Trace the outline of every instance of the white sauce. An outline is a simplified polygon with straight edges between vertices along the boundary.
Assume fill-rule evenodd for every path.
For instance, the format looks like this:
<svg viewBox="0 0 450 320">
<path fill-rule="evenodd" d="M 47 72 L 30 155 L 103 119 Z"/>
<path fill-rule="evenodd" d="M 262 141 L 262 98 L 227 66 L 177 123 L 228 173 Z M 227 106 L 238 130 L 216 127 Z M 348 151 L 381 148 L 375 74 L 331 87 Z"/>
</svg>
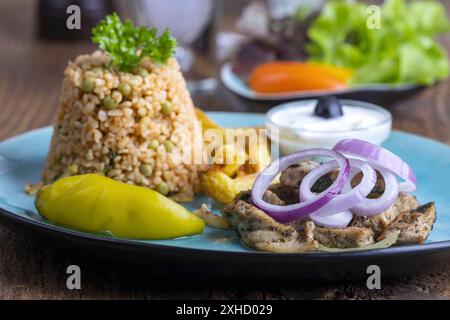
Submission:
<svg viewBox="0 0 450 320">
<path fill-rule="evenodd" d="M 344 115 L 339 117 L 328 119 L 314 115 L 315 104 L 311 103 L 310 104 L 298 107 L 290 107 L 273 114 L 272 121 L 276 124 L 290 128 L 294 130 L 323 131 L 323 132 L 346 131 L 358 129 L 364 129 L 380 123 L 385 119 L 384 115 L 377 111 L 362 107 L 342 105 Z"/>
<path fill-rule="evenodd" d="M 314 147 L 320 147 L 329 148 L 333 147 L 335 143 L 343 139 L 350 138 L 356 138 L 363 139 L 376 144 L 381 144 L 389 135 L 391 128 L 391 117 L 389 112 L 379 107 L 373 105 L 343 100 L 343 115 L 339 117 L 328 119 L 314 115 L 316 100 L 308 100 L 289 103 L 282 105 L 271 110 L 267 115 L 267 127 L 271 129 L 279 129 L 280 147 L 281 154 L 288 154 L 303 149 Z"/>
</svg>

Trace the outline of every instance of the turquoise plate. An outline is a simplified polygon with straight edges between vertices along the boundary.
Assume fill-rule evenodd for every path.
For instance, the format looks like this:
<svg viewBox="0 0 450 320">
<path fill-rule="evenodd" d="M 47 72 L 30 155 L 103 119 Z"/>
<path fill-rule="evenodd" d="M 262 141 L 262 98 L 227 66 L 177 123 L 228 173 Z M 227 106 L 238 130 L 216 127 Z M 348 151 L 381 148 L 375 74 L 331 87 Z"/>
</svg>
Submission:
<svg viewBox="0 0 450 320">
<path fill-rule="evenodd" d="M 385 146 L 407 161 L 417 174 L 418 182 L 417 196 L 421 203 L 435 200 L 438 214 L 436 223 L 425 245 L 394 247 L 386 249 L 345 253 L 277 254 L 258 252 L 242 244 L 234 231 L 207 228 L 202 235 L 170 240 L 146 241 L 119 239 L 106 234 L 95 234 L 82 232 L 56 225 L 40 216 L 33 205 L 34 198 L 26 195 L 23 191 L 26 183 L 39 181 L 40 174 L 49 145 L 52 129 L 48 127 L 31 131 L 4 141 L 0 144 L 0 221 L 13 229 L 39 236 L 43 240 L 65 239 L 64 243 L 80 250 L 97 254 L 101 252 L 110 258 L 120 252 L 118 262 L 135 261 L 141 266 L 155 272 L 185 276 L 202 275 L 212 279 L 233 280 L 250 280 L 263 276 L 274 280 L 305 279 L 317 280 L 322 279 L 332 280 L 338 277 L 357 278 L 364 274 L 364 266 L 373 258 L 375 263 L 383 264 L 390 269 L 386 274 L 393 275 L 405 274 L 438 263 L 448 263 L 450 255 L 450 160 L 450 147 L 441 143 L 414 135 L 394 131 Z M 225 127 L 264 125 L 264 114 L 231 113 L 209 113 L 212 118 Z M 319 273 L 310 270 L 305 274 L 300 275 L 298 270 L 312 263 L 325 263 L 328 267 Z M 194 203 L 187 205 L 188 209 L 198 208 L 201 203 L 212 201 L 207 198 L 198 196 Z M 409 267 L 397 267 L 403 260 Z M 339 266 L 340 264 L 346 265 L 346 273 Z M 219 264 L 217 259 L 223 259 L 224 265 Z M 252 273 L 247 269 L 254 264 Z M 173 269 L 173 265 L 186 267 Z M 220 209 L 220 205 L 214 205 L 215 209 Z M 155 264 L 155 256 L 159 259 Z M 204 270 L 208 266 L 212 267 Z"/>
</svg>

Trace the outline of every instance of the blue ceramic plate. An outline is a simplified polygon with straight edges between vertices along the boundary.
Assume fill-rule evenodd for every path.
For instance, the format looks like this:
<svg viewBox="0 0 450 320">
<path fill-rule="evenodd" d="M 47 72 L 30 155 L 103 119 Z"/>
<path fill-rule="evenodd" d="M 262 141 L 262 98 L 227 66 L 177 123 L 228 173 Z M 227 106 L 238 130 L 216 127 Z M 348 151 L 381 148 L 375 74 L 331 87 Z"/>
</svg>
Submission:
<svg viewBox="0 0 450 320">
<path fill-rule="evenodd" d="M 234 231 L 207 228 L 202 235 L 172 240 L 152 241 L 145 241 L 118 239 L 106 234 L 92 234 L 58 226 L 40 216 L 33 205 L 34 198 L 27 195 L 23 192 L 25 185 L 30 182 L 38 182 L 49 145 L 52 129 L 48 127 L 28 132 L 4 141 L 0 145 L 0 221 L 20 232 L 30 232 L 44 239 L 65 239 L 64 243 L 71 244 L 78 249 L 105 253 L 110 256 L 121 252 L 120 258 L 129 256 L 143 266 L 152 259 L 152 271 L 191 276 L 198 272 L 210 264 L 214 266 L 205 271 L 211 278 L 218 279 L 237 280 L 242 278 L 249 280 L 261 275 L 274 280 L 288 277 L 295 279 L 331 279 L 342 276 L 340 268 L 335 268 L 342 263 L 346 265 L 347 274 L 351 269 L 352 279 L 362 275 L 364 263 L 371 257 L 379 264 L 400 263 L 400 257 L 412 265 L 414 261 L 420 262 L 416 269 L 430 264 L 429 259 L 441 263 L 448 263 L 450 243 L 450 169 L 450 147 L 441 143 L 414 135 L 394 131 L 385 146 L 407 161 L 414 169 L 418 178 L 418 188 L 417 195 L 421 203 L 435 200 L 438 214 L 434 228 L 425 245 L 394 247 L 386 249 L 345 253 L 277 254 L 258 252 L 243 245 Z M 211 117 L 224 127 L 264 125 L 264 115 L 239 113 L 210 113 Z M 320 268 L 305 275 L 298 272 L 299 268 L 314 262 L 327 264 L 327 269 L 315 275 Z M 187 205 L 188 209 L 198 208 L 201 203 L 211 201 L 207 198 L 198 196 L 194 203 Z M 389 272 L 394 274 L 407 273 L 409 267 L 396 268 L 391 266 Z M 176 269 L 171 272 L 164 262 L 169 262 L 190 267 Z M 156 254 L 159 260 L 155 269 L 154 258 Z M 224 265 L 217 264 L 218 259 L 224 259 Z M 254 263 L 253 272 L 246 270 Z M 417 257 L 411 263 L 410 259 L 411 255 Z M 221 270 L 227 266 L 233 269 Z M 216 209 L 220 209 L 220 205 L 214 205 Z M 192 258 L 186 260 L 186 255 Z"/>
<path fill-rule="evenodd" d="M 308 99 L 315 98 L 326 95 L 334 95 L 340 97 L 352 98 L 353 96 L 358 97 L 362 96 L 364 101 L 364 95 L 372 95 L 381 93 L 386 94 L 403 94 L 414 91 L 420 88 L 420 86 L 412 84 L 401 84 L 397 85 L 379 84 L 363 85 L 345 89 L 332 91 L 305 91 L 267 94 L 255 92 L 234 73 L 232 69 L 231 63 L 225 63 L 222 67 L 220 73 L 221 80 L 227 88 L 236 94 L 245 98 L 258 101 L 278 101 L 298 99 Z"/>
</svg>

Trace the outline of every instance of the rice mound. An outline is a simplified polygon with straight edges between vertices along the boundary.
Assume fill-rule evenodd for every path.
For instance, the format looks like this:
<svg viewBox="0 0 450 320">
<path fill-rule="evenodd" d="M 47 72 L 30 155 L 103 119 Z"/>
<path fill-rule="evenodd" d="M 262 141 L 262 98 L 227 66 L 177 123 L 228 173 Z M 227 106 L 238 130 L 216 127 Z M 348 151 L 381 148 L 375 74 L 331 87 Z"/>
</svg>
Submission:
<svg viewBox="0 0 450 320">
<path fill-rule="evenodd" d="M 110 63 L 110 56 L 99 50 L 91 54 L 78 56 L 74 62 L 69 62 L 64 74 L 59 106 L 57 112 L 51 144 L 42 175 L 43 182 L 47 184 L 65 176 L 88 173 L 99 173 L 119 181 L 159 190 L 166 190 L 179 199 L 190 200 L 199 187 L 197 165 L 178 163 L 174 157 L 187 149 L 194 149 L 191 135 L 196 118 L 193 103 L 176 59 L 172 58 L 162 65 L 155 64 L 145 57 L 139 65 L 149 71 L 148 75 L 143 76 L 118 71 L 108 67 Z M 81 90 L 83 79 L 95 78 L 95 86 L 92 92 L 86 93 Z M 128 83 L 132 89 L 131 94 L 124 98 L 117 88 L 122 81 Z M 112 97 L 118 104 L 116 108 L 108 109 L 101 102 L 107 97 Z M 172 112 L 168 114 L 161 111 L 162 105 L 168 102 L 172 105 Z M 152 170 L 143 171 L 141 165 L 149 166 Z"/>
</svg>

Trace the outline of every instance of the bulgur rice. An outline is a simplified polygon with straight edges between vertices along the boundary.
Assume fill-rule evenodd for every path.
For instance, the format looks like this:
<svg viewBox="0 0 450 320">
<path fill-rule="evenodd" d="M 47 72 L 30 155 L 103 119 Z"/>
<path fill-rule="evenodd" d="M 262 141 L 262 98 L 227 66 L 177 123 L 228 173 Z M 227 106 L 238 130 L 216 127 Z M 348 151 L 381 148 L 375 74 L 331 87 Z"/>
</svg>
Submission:
<svg viewBox="0 0 450 320">
<path fill-rule="evenodd" d="M 96 51 L 89 55 L 79 55 L 74 62 L 70 62 L 65 70 L 59 106 L 56 117 L 51 145 L 42 175 L 44 184 L 51 183 L 62 177 L 76 174 L 99 173 L 123 182 L 166 191 L 180 199 L 191 199 L 198 186 L 198 168 L 194 165 L 176 163 L 173 156 L 180 152 L 182 148 L 195 148 L 189 136 L 176 132 L 192 132 L 196 118 L 193 103 L 175 57 L 171 58 L 164 64 L 156 64 L 146 57 L 141 61 L 140 66 L 149 72 L 144 76 L 119 71 L 110 67 L 110 57 L 102 51 Z M 132 91 L 124 97 L 118 87 L 125 83 L 130 85 Z M 142 165 L 149 165 L 152 171 L 146 170 L 147 175 L 142 174 Z M 170 102 L 171 110 L 162 112 L 162 108 Z M 105 99 L 110 100 L 105 105 Z"/>
</svg>

